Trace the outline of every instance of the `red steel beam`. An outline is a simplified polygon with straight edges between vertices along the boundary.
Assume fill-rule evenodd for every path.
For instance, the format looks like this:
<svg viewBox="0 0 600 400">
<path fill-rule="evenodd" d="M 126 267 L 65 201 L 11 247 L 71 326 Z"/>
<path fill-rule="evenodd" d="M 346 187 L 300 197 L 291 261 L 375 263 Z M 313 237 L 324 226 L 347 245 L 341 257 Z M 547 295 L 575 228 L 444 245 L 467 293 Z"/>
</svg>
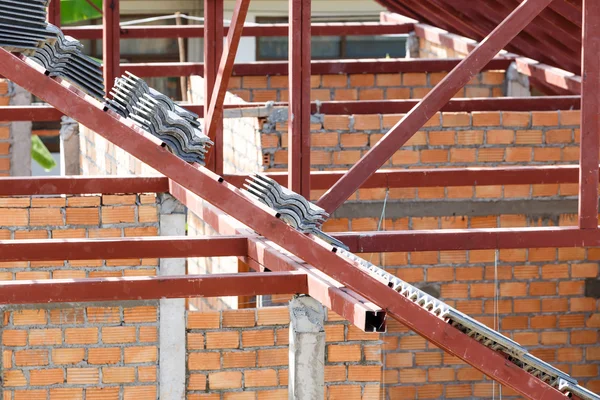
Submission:
<svg viewBox="0 0 600 400">
<path fill-rule="evenodd" d="M 26 240 L 16 240 L 0 241 L 0 261 L 39 261 L 62 260 L 95 260 L 114 259 L 157 258 L 210 257 L 243 256 L 247 255 L 247 239 L 240 236 L 221 237 L 217 236 L 201 236 L 199 237 L 150 237 L 83 239 Z"/>
<path fill-rule="evenodd" d="M 61 7 L 60 0 L 51 0 L 48 6 L 48 22 L 55 26 L 59 27 L 60 29 L 61 25 Z"/>
<path fill-rule="evenodd" d="M 598 96 L 600 92 L 600 3 L 593 0 L 583 0 L 582 56 L 581 115 L 580 168 L 579 193 L 579 228 L 598 230 L 598 188 L 599 166 L 600 126 L 600 100 Z"/>
<path fill-rule="evenodd" d="M 210 101 L 210 105 L 204 120 L 205 122 L 205 134 L 215 143 L 208 152 L 206 156 L 206 164 L 211 167 L 214 166 L 214 171 L 219 174 L 223 174 L 223 106 L 237 51 L 244 23 L 249 6 L 250 0 L 237 0 L 235 6 L 231 20 L 231 28 L 228 33 L 227 38 L 227 47 L 222 54 Z M 218 35 L 217 40 L 221 39 Z"/>
<path fill-rule="evenodd" d="M 488 376 L 530 399 L 565 400 L 566 396 L 527 372 L 507 362 L 503 355 L 486 347 L 417 305 L 382 283 L 380 279 L 362 269 L 352 262 L 338 255 L 329 247 L 294 229 L 276 217 L 276 213 L 264 205 L 252 200 L 244 193 L 205 168 L 187 163 L 165 149 L 155 137 L 131 126 L 111 111 L 104 111 L 102 105 L 82 96 L 76 90 L 60 79 L 52 79 L 42 73 L 28 60 L 19 58 L 0 48 L 0 73 L 30 92 L 46 101 L 139 159 L 196 195 L 227 213 L 260 234 L 349 288 L 357 292 L 386 311 L 394 318 L 450 354 L 456 356 Z"/>
<path fill-rule="evenodd" d="M 515 60 L 518 72 L 533 78 L 542 82 L 568 91 L 577 94 L 581 93 L 581 77 L 567 71 L 541 63 L 537 61 L 520 57 Z"/>
<path fill-rule="evenodd" d="M 248 257 L 237 257 L 253 269 L 261 272 L 266 270 L 275 271 L 299 271 L 306 274 L 309 282 L 308 294 L 365 332 L 385 332 L 386 312 L 367 300 L 321 272 L 315 268 L 297 261 L 256 236 L 255 232 L 187 190 L 173 181 L 172 194 L 192 212 L 223 235 L 245 235 L 248 239 Z"/>
<path fill-rule="evenodd" d="M 543 248 L 596 247 L 600 246 L 600 229 L 580 229 L 576 227 L 536 227 L 534 228 L 510 228 L 476 229 L 419 230 L 336 233 L 331 234 L 346 243 L 353 251 L 361 253 L 394 252 L 460 250 L 504 249 Z"/>
<path fill-rule="evenodd" d="M 290 18 L 288 42 L 289 46 L 289 59 L 288 72 L 289 80 L 288 139 L 288 188 L 305 197 L 310 198 L 310 158 L 311 136 L 310 132 L 311 52 L 311 1 L 289 0 L 288 4 Z"/>
<path fill-rule="evenodd" d="M 216 81 L 219 72 L 218 69 L 223 50 L 223 14 L 224 0 L 204 0 L 204 15 L 206 26 L 204 33 L 204 62 L 206 66 L 204 73 L 204 110 L 209 110 Z M 217 139 L 222 138 L 223 128 L 222 120 L 218 119 L 213 127 Z M 211 160 L 208 160 L 207 167 L 215 172 L 217 165 L 217 160 L 222 157 L 216 157 Z M 222 155 L 222 149 L 220 146 L 217 150 Z"/>
<path fill-rule="evenodd" d="M 297 272 L 265 273 L 250 273 L 147 277 L 72 279 L 5 281 L 0 281 L 0 304 L 35 304 L 54 303 L 141 300 L 172 298 L 242 296 L 276 294 L 305 293 L 308 287 L 307 276 Z"/>
<path fill-rule="evenodd" d="M 406 34 L 413 30 L 413 23 L 388 23 L 366 22 L 350 22 L 346 23 L 318 23 L 312 24 L 312 36 L 376 35 L 397 34 Z M 203 37 L 204 25 L 170 26 L 159 26 L 121 26 L 121 35 L 122 39 L 146 39 L 169 38 L 192 38 Z M 287 36 L 288 24 L 265 24 L 244 26 L 241 36 L 248 37 Z M 84 26 L 82 27 L 65 27 L 62 32 L 77 39 L 102 39 L 102 28 L 98 26 Z M 227 36 L 229 28 L 225 26 L 223 34 Z M 208 21 L 207 26 L 212 22 Z"/>
<path fill-rule="evenodd" d="M 487 168 L 467 168 L 453 169 L 447 168 L 399 170 L 379 170 L 367 179 L 360 188 L 404 188 L 427 187 L 477 186 L 494 185 L 518 185 L 535 184 L 578 183 L 579 166 L 575 165 L 562 165 L 560 166 L 517 167 Z M 311 188 L 315 190 L 325 190 L 330 188 L 344 176 L 347 171 L 314 171 L 310 173 L 311 183 Z M 248 176 L 241 175 L 224 175 L 225 180 L 241 189 Z M 264 174 L 282 185 L 287 183 L 288 175 L 284 172 L 274 172 Z"/>
<path fill-rule="evenodd" d="M 453 99 L 443 106 L 441 111 L 452 112 L 497 111 L 541 111 L 574 110 L 580 109 L 580 96 L 544 96 L 540 97 L 527 97 L 477 98 Z M 332 115 L 367 114 L 385 114 L 408 113 L 420 100 L 366 100 L 364 101 L 327 101 L 311 103 L 311 113 L 318 113 Z M 0 121 L 59 121 L 64 114 L 50 106 L 7 106 L 0 108 Z M 252 102 L 241 104 L 224 104 L 224 109 L 240 109 L 258 107 L 266 107 L 267 103 L 257 102 Z M 204 106 L 195 104 L 181 104 L 186 108 L 196 113 L 202 118 L 204 114 Z M 288 107 L 290 103 L 284 102 L 275 102 L 273 107 Z"/>
<path fill-rule="evenodd" d="M 388 73 L 411 72 L 441 72 L 450 71 L 460 63 L 461 59 L 364 59 L 360 60 L 313 60 L 310 69 L 313 75 L 349 73 Z M 121 68 L 141 77 L 183 76 L 196 75 L 202 76 L 204 72 L 204 63 L 192 63 L 164 62 L 162 63 L 127 63 L 121 64 Z M 289 66 L 287 61 L 268 61 L 237 64 L 233 66 L 232 75 L 239 76 L 288 75 Z M 506 70 L 513 60 L 509 58 L 494 58 L 482 70 Z"/>
<path fill-rule="evenodd" d="M 531 0 L 521 4 L 507 18 L 434 88 L 400 121 L 348 171 L 349 172 L 320 198 L 317 204 L 330 213 L 334 211 L 347 199 L 378 169 L 434 115 L 452 98 L 459 89 L 463 87 L 508 43 L 544 9 L 552 0 Z"/>
<path fill-rule="evenodd" d="M 103 56 L 103 70 L 105 89 L 107 94 L 113 86 L 115 78 L 120 75 L 120 32 L 119 28 L 120 24 L 120 0 L 103 0 L 103 25 L 102 34 Z"/>
<path fill-rule="evenodd" d="M 161 193 L 168 192 L 169 187 L 167 177 L 152 177 L 136 176 L 132 177 L 96 176 L 52 176 L 48 177 L 0 177 L 0 196 L 59 195 L 100 194 L 135 193 Z"/>
</svg>

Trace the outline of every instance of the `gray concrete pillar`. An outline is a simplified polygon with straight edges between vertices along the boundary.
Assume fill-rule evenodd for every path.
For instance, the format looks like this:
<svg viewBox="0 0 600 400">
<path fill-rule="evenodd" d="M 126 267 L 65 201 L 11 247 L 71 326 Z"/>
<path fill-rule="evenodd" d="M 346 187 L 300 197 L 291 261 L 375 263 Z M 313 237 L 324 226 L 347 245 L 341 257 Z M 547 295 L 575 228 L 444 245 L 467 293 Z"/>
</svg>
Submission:
<svg viewBox="0 0 600 400">
<path fill-rule="evenodd" d="M 420 58 L 420 49 L 419 38 L 416 34 L 415 32 L 410 32 L 407 39 L 406 44 L 406 57 L 404 58 Z"/>
<path fill-rule="evenodd" d="M 159 349 L 159 366 L 160 400 L 185 400 L 186 388 L 186 322 L 185 299 L 160 299 Z M 185 236 L 185 228 L 186 220 L 185 207 L 168 194 L 159 194 L 160 203 L 159 230 L 160 236 Z M 176 259 L 160 259 L 159 276 L 186 275 L 186 259 L 181 257 Z"/>
<path fill-rule="evenodd" d="M 516 66 L 516 63 L 512 62 L 506 72 L 506 85 L 507 83 L 506 95 L 509 97 L 530 97 L 531 95 L 529 79 L 526 75 L 519 73 Z"/>
<path fill-rule="evenodd" d="M 72 119 L 64 115 L 61 120 L 60 139 L 60 157 L 61 175 L 80 175 L 80 148 L 79 127 L 79 123 Z"/>
<path fill-rule="evenodd" d="M 289 341 L 289 381 L 288 386 L 289 400 L 309 400 L 324 399 L 325 334 L 324 323 L 326 314 L 323 306 L 317 301 L 311 297 L 302 295 L 294 297 L 290 302 L 289 307 L 290 314 Z"/>
<path fill-rule="evenodd" d="M 12 122 L 10 127 L 11 147 L 11 165 L 10 172 L 11 176 L 31 176 L 32 172 L 31 163 L 32 163 L 31 150 L 31 145 L 32 123 L 28 121 L 22 122 Z M 26 106 L 31 105 L 31 94 L 16 84 L 9 82 L 10 105 L 15 106 Z"/>
</svg>

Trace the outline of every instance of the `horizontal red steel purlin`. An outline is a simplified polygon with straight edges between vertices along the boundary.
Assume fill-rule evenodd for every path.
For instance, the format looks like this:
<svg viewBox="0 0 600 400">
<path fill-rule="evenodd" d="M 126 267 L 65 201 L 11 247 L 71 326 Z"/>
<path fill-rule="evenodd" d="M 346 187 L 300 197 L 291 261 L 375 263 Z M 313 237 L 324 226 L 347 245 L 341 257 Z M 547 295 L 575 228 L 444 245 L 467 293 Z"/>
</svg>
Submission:
<svg viewBox="0 0 600 400">
<path fill-rule="evenodd" d="M 580 96 L 545 96 L 541 97 L 520 97 L 452 99 L 440 110 L 444 112 L 510 111 L 541 111 L 576 110 L 580 108 Z M 408 113 L 420 100 L 366 100 L 364 101 L 327 101 L 311 103 L 311 113 L 318 113 L 330 115 L 368 114 L 383 114 Z M 62 113 L 50 106 L 9 106 L 0 108 L 0 121 L 59 121 Z M 240 104 L 224 104 L 224 109 L 238 109 L 267 107 L 267 103 L 255 102 Z M 202 117 L 204 116 L 204 106 L 195 104 L 181 104 L 186 108 Z M 274 102 L 272 107 L 288 107 L 288 102 Z"/>
<path fill-rule="evenodd" d="M 463 229 L 459 230 L 450 229 L 438 230 L 420 230 L 336 233 L 330 233 L 335 237 L 341 240 L 356 252 L 362 253 L 455 250 L 511 249 L 532 248 L 551 248 L 596 247 L 600 246 L 600 230 L 594 229 L 587 230 L 576 227 L 534 227 L 528 228 Z"/>
<path fill-rule="evenodd" d="M 69 260 L 112 259 L 141 258 L 169 258 L 204 257 L 247 256 L 247 240 L 241 236 L 217 237 L 213 236 L 187 237 L 169 237 L 139 237 L 117 238 L 41 240 L 37 239 L 0 241 L 0 261 L 36 261 Z"/>
<path fill-rule="evenodd" d="M 447 168 L 400 170 L 378 170 L 360 188 L 394 188 L 502 185 L 578 183 L 579 166 L 574 165 L 485 168 L 469 168 L 453 169 Z M 59 176 L 57 177 L 0 177 L 0 196 L 59 195 L 137 193 L 157 193 L 168 192 L 168 177 L 145 177 L 141 176 L 129 177 L 97 176 Z M 324 190 L 329 188 L 343 176 L 346 171 L 311 171 L 311 189 Z M 226 180 L 240 189 L 248 175 L 223 175 Z M 283 185 L 287 184 L 287 172 L 273 172 L 264 174 Z"/>
<path fill-rule="evenodd" d="M 223 106 L 240 39 L 243 26 L 249 6 L 250 0 L 236 0 L 236 2 L 231 20 L 231 25 L 232 29 L 229 30 L 226 41 L 227 45 L 222 54 L 210 101 L 210 106 L 205 116 L 205 128 L 204 133 L 215 143 L 207 153 L 206 158 L 206 166 L 214 165 L 216 173 L 223 174 L 223 131 L 218 126 L 223 117 Z M 215 160 L 211 164 L 211 159 Z"/>
<path fill-rule="evenodd" d="M 429 187 L 477 186 L 494 185 L 518 185 L 564 183 L 577 183 L 579 170 L 578 165 L 563 165 L 561 166 L 518 167 L 488 168 L 462 168 L 458 169 L 444 168 L 400 170 L 379 170 L 368 178 L 360 188 L 406 188 Z M 327 190 L 345 175 L 346 171 L 312 171 L 310 176 L 311 180 L 311 190 Z M 249 176 L 241 175 L 224 175 L 227 181 L 240 188 Z M 287 183 L 287 172 L 274 172 L 264 174 L 282 185 Z"/>
<path fill-rule="evenodd" d="M 209 225 L 219 233 L 225 235 L 245 235 L 248 240 L 248 257 L 237 257 L 256 271 L 299 271 L 308 275 L 309 289 L 307 293 L 324 305 L 365 332 L 385 332 L 386 312 L 370 302 L 363 297 L 345 287 L 312 266 L 301 264 L 270 244 L 265 243 L 264 239 L 257 237 L 255 233 L 239 222 L 176 183 L 172 181 L 172 188 L 171 193 L 193 213 Z"/>
<path fill-rule="evenodd" d="M 404 23 L 350 22 L 348 23 L 312 23 L 313 36 L 375 35 L 396 34 L 410 33 L 413 29 L 413 23 Z M 167 26 L 121 26 L 121 39 L 133 39 L 180 38 L 196 38 L 203 37 L 204 25 Z M 281 36 L 287 36 L 288 24 L 262 24 L 258 26 L 243 26 L 242 36 L 250 37 Z M 98 26 L 85 26 L 83 27 L 67 27 L 63 29 L 64 34 L 80 40 L 87 39 L 102 39 L 102 28 Z M 228 28 L 225 27 L 224 35 L 228 35 Z"/>
<path fill-rule="evenodd" d="M 306 275 L 293 272 L 263 273 L 250 273 L 147 277 L 102 278 L 5 281 L 0 281 L 0 304 L 12 304 L 16 305 L 73 302 L 121 301 L 132 300 L 148 300 L 168 298 L 181 298 L 260 295 L 277 294 L 304 293 L 309 289 Z"/>
<path fill-rule="evenodd" d="M 374 73 L 425 72 L 444 72 L 449 71 L 460 63 L 461 59 L 392 59 L 385 59 L 338 60 L 334 61 L 326 60 L 313 60 L 310 67 L 312 75 L 335 74 L 344 73 L 351 74 Z M 126 70 L 140 77 L 150 77 L 204 75 L 204 63 L 182 62 L 163 62 L 161 63 L 125 63 L 120 66 L 122 70 Z M 288 61 L 259 61 L 257 62 L 234 64 L 231 75 L 238 76 L 288 75 Z M 506 70 L 513 60 L 505 58 L 497 58 L 490 61 L 482 70 Z"/>
<path fill-rule="evenodd" d="M 376 171 L 432 117 L 462 88 L 492 59 L 525 27 L 553 0 L 529 0 L 522 3 L 493 31 L 456 67 L 438 84 L 400 121 L 393 127 L 331 188 L 320 198 L 317 204 L 331 214 L 342 204 Z"/>
<path fill-rule="evenodd" d="M 505 357 L 481 344 L 417 305 L 384 284 L 374 276 L 333 252 L 331 248 L 292 228 L 276 217 L 276 213 L 262 204 L 252 200 L 244 193 L 205 168 L 188 164 L 161 146 L 159 140 L 147 133 L 135 128 L 113 112 L 103 110 L 103 105 L 72 87 L 59 78 L 53 79 L 43 74 L 33 61 L 19 58 L 0 48 L 0 73 L 30 92 L 81 123 L 180 185 L 238 220 L 265 237 L 349 288 L 357 292 L 383 309 L 391 316 L 445 351 L 461 359 L 483 373 L 530 399 L 565 400 L 566 396 L 527 372 L 506 361 Z"/>
<path fill-rule="evenodd" d="M 58 195 L 101 194 L 144 193 L 163 193 L 168 191 L 168 179 L 164 177 L 124 176 L 120 177 L 110 176 L 51 176 L 47 177 L 0 177 L 0 196 Z"/>
</svg>

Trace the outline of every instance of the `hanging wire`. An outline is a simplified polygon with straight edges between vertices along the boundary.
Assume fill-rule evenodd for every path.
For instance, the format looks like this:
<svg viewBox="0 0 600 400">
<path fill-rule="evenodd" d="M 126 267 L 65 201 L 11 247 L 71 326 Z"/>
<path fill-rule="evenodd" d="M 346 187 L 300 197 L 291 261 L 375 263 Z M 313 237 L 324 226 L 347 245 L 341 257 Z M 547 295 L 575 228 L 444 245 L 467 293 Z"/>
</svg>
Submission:
<svg viewBox="0 0 600 400">
<path fill-rule="evenodd" d="M 389 188 L 386 188 L 386 194 L 385 196 L 381 214 L 379 220 L 377 228 L 377 231 L 380 231 L 382 226 L 382 222 L 384 225 L 385 214 L 389 192 Z M 371 255 L 369 261 L 370 262 L 372 261 L 373 255 L 375 253 L 371 253 Z M 385 229 L 385 224 L 384 227 Z"/>
</svg>

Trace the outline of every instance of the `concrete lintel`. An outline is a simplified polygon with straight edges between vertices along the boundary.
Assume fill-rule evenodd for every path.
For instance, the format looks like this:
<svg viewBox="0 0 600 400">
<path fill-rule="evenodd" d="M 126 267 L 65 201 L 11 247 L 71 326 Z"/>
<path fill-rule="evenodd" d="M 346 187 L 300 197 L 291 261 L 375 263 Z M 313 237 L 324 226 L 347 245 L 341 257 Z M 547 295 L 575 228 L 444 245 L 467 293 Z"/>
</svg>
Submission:
<svg viewBox="0 0 600 400">
<path fill-rule="evenodd" d="M 289 341 L 289 372 L 288 395 L 289 400 L 311 400 L 324 398 L 325 331 L 324 324 L 326 313 L 324 307 L 316 300 L 308 296 L 294 296 L 289 305 L 290 316 Z"/>
<path fill-rule="evenodd" d="M 159 337 L 159 387 L 161 400 L 184 400 L 186 393 L 186 325 L 185 299 L 160 299 Z M 185 236 L 186 215 L 182 212 L 185 208 L 169 194 L 161 194 L 159 198 L 160 204 L 159 228 L 160 236 Z M 177 258 L 175 259 L 160 259 L 159 276 L 186 275 L 186 258 Z"/>
</svg>

